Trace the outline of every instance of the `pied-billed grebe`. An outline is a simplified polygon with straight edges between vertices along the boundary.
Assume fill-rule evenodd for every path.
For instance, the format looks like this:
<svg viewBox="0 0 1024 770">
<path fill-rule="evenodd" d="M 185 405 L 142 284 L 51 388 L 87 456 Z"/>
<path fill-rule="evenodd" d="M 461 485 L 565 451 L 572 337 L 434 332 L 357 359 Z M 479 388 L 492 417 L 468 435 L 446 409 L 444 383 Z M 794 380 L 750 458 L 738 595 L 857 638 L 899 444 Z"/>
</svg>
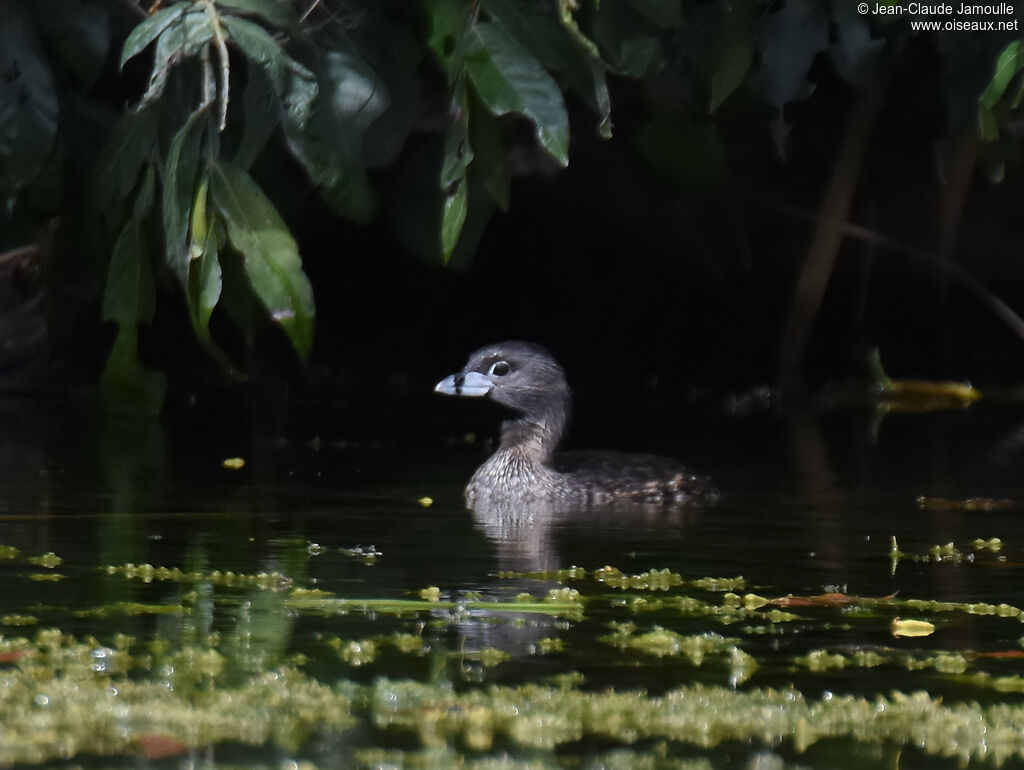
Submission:
<svg viewBox="0 0 1024 770">
<path fill-rule="evenodd" d="M 549 501 L 576 506 L 604 505 L 620 501 L 643 503 L 682 503 L 716 499 L 718 493 L 702 478 L 669 459 L 656 456 L 606 452 L 556 452 L 571 412 L 571 395 L 563 370 L 544 347 L 529 342 L 510 341 L 481 348 L 472 354 L 462 371 L 447 377 L 436 385 L 435 392 L 449 395 L 488 398 L 515 411 L 517 415 L 502 424 L 500 447 L 474 474 L 464 492 L 469 506 L 522 502 Z"/>
</svg>

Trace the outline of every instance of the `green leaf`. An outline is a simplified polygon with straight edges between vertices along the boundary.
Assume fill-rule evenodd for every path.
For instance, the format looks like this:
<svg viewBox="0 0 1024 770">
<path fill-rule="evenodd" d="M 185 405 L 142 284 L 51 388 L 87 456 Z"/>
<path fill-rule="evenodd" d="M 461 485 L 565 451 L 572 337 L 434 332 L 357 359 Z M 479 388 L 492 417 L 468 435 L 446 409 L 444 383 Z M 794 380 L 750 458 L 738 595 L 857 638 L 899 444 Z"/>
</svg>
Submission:
<svg viewBox="0 0 1024 770">
<path fill-rule="evenodd" d="M 199 153 L 203 132 L 201 119 L 206 113 L 206 108 L 200 108 L 192 113 L 172 140 L 164 166 L 164 186 L 162 200 L 162 208 L 165 242 L 165 261 L 182 286 L 187 287 L 189 267 L 189 214 L 194 199 L 199 165 Z"/>
<path fill-rule="evenodd" d="M 979 133 L 982 140 L 989 141 L 994 141 L 999 138 L 999 128 L 997 119 L 992 109 L 988 108 L 983 105 L 979 105 L 978 111 Z"/>
<path fill-rule="evenodd" d="M 223 8 L 229 8 L 235 11 L 260 17 L 272 26 L 291 32 L 297 31 L 298 21 L 293 5 L 286 0 L 215 0 L 217 5 Z"/>
<path fill-rule="evenodd" d="M 120 65 L 123 69 L 125 63 L 143 50 L 165 31 L 169 27 L 180 19 L 190 7 L 190 3 L 182 2 L 158 11 L 137 25 L 128 36 L 122 49 Z"/>
<path fill-rule="evenodd" d="M 134 326 L 140 322 L 151 323 L 155 309 L 155 292 L 153 278 L 139 220 L 130 219 L 123 229 L 115 244 L 108 270 L 101 315 L 105 321 L 113 321 L 123 326 Z"/>
<path fill-rule="evenodd" d="M 1000 53 L 996 61 L 992 78 L 979 98 L 979 103 L 983 108 L 992 109 L 999 102 L 1012 80 L 1024 67 L 1024 41 L 1017 40 L 1006 46 Z"/>
<path fill-rule="evenodd" d="M 449 109 L 447 130 L 445 136 L 444 153 L 440 177 L 440 188 L 443 194 L 440 239 L 442 258 L 446 265 L 457 243 L 466 217 L 468 204 L 467 183 L 467 168 L 474 157 L 468 134 L 469 104 L 465 80 L 459 80 L 453 88 Z"/>
<path fill-rule="evenodd" d="M 248 78 L 243 100 L 244 122 L 244 134 L 232 162 L 244 169 L 248 169 L 256 160 L 262 152 L 274 131 L 281 121 L 281 113 L 278 100 L 272 92 L 263 70 L 253 63 L 249 61 Z"/>
<path fill-rule="evenodd" d="M 562 166 L 568 165 L 569 126 L 565 105 L 560 89 L 552 78 L 529 52 L 519 44 L 498 24 L 482 22 L 475 25 L 469 33 L 471 42 L 465 62 L 466 71 L 481 101 L 496 115 L 511 113 L 522 114 L 534 123 L 538 140 L 543 148 Z"/>
<path fill-rule="evenodd" d="M 441 242 L 442 254 L 446 264 L 456 246 L 467 216 L 467 183 L 464 177 L 452 186 L 450 191 L 446 193 L 442 205 Z"/>
<path fill-rule="evenodd" d="M 132 216 L 141 221 L 149 213 L 155 199 L 156 177 L 155 165 L 151 164 L 147 164 L 143 173 L 142 181 L 137 194 L 132 205 Z"/>
<path fill-rule="evenodd" d="M 598 115 L 600 136 L 607 138 L 611 137 L 610 101 L 605 78 L 605 65 L 601 60 L 596 45 L 582 34 L 571 15 L 560 17 L 554 4 L 545 0 L 485 0 L 483 7 L 492 20 L 498 23 L 537 59 L 544 68 L 559 73 L 573 90 L 579 94 Z"/>
<path fill-rule="evenodd" d="M 503 211 L 508 211 L 510 204 L 510 192 L 511 178 L 501 122 L 487 110 L 480 108 L 474 103 L 469 113 L 469 134 L 474 160 L 471 171 L 482 183 L 483 187 Z"/>
<path fill-rule="evenodd" d="M 160 120 L 157 111 L 152 109 L 127 110 L 119 117 L 97 159 L 94 170 L 97 209 L 104 210 L 117 205 L 127 198 L 135 187 L 141 170 L 151 157 L 156 143 Z"/>
<path fill-rule="evenodd" d="M 244 271 L 252 288 L 273 321 L 282 326 L 302 360 L 308 357 L 312 345 L 315 310 L 312 289 L 302 267 L 297 245 L 277 211 L 259 187 L 246 172 L 228 162 L 218 162 L 210 167 L 210 187 L 214 204 L 225 226 L 227 237 L 233 247 L 242 256 Z"/>
<path fill-rule="evenodd" d="M 714 113 L 721 105 L 743 82 L 753 62 L 755 51 L 754 43 L 750 38 L 742 36 L 734 39 L 724 51 L 711 79 L 709 107 L 709 113 Z"/>
<path fill-rule="evenodd" d="M 226 16 L 220 19 L 230 34 L 231 41 L 252 61 L 262 66 L 275 92 L 283 103 L 289 118 L 302 125 L 308 117 L 318 90 L 315 77 L 310 71 L 287 55 L 274 38 L 260 26 L 243 18 Z"/>
<path fill-rule="evenodd" d="M 209 324 L 212 314 L 220 299 L 222 287 L 222 272 L 219 260 L 216 227 L 210 229 L 201 254 L 193 263 L 194 268 L 192 274 L 195 279 L 194 287 L 190 285 L 192 292 L 190 308 L 193 312 L 193 325 L 201 339 L 210 340 Z"/>
<path fill-rule="evenodd" d="M 213 39 L 214 29 L 210 15 L 201 9 L 184 14 L 179 21 L 165 28 L 157 40 L 152 70 L 148 87 L 141 100 L 143 106 L 150 104 L 161 96 L 172 68 L 185 59 L 195 55 Z"/>
<path fill-rule="evenodd" d="M 225 353 L 213 341 L 209 327 L 211 316 L 221 298 L 222 286 L 222 270 L 219 259 L 220 227 L 215 211 L 209 207 L 209 176 L 205 174 L 200 182 L 192 209 L 190 236 L 190 266 L 187 290 L 187 301 L 191 323 L 197 337 L 212 356 L 233 376 L 239 376 L 234 366 Z"/>
<path fill-rule="evenodd" d="M 665 65 L 666 57 L 662 41 L 666 29 L 655 23 L 646 15 L 625 0 L 603 0 L 595 12 L 593 21 L 594 37 L 598 42 L 606 60 L 616 72 L 634 78 L 646 78 L 654 75 Z"/>
<path fill-rule="evenodd" d="M 470 5 L 462 0 L 427 0 L 430 19 L 430 31 L 428 39 L 428 45 L 451 78 L 459 65 L 465 34 L 470 25 Z"/>
<path fill-rule="evenodd" d="M 39 175 L 52 149 L 57 126 L 58 106 L 53 77 L 46 56 L 31 20 L 21 3 L 0 3 L 0 87 L 0 206 L 8 211 L 12 200 L 19 190 Z"/>
<path fill-rule="evenodd" d="M 386 90 L 380 89 L 372 72 L 363 64 L 357 64 L 355 56 L 339 51 L 331 51 L 324 56 L 317 73 L 323 86 L 318 94 L 309 120 L 303 126 L 293 119 L 286 119 L 284 124 L 286 141 L 292 154 L 304 167 L 312 180 L 320 187 L 325 200 L 335 211 L 359 223 L 367 223 L 376 210 L 376 197 L 364 169 L 361 165 L 363 137 L 370 124 L 387 108 Z"/>
</svg>

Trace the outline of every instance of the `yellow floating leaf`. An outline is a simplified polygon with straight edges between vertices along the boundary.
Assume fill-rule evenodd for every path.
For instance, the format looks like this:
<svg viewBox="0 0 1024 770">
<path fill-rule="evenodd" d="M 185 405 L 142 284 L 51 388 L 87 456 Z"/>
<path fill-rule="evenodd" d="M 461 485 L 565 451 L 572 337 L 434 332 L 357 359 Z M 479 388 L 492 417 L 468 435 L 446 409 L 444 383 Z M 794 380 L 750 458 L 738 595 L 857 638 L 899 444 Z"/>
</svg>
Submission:
<svg viewBox="0 0 1024 770">
<path fill-rule="evenodd" d="M 433 503 L 433 499 L 428 496 L 424 496 L 419 499 L 418 502 L 422 507 L 430 507 Z"/>
<path fill-rule="evenodd" d="M 917 637 L 928 636 L 934 633 L 936 627 L 931 622 L 919 620 L 895 618 L 892 622 L 891 627 L 892 633 L 894 637 Z"/>
<path fill-rule="evenodd" d="M 436 602 L 440 600 L 441 596 L 441 592 L 439 588 L 435 586 L 431 586 L 420 590 L 419 595 L 420 598 L 427 601 Z"/>
<path fill-rule="evenodd" d="M 222 465 L 225 469 L 237 470 L 242 468 L 245 466 L 245 462 L 244 458 L 238 457 L 231 457 L 223 460 Z"/>
<path fill-rule="evenodd" d="M 937 381 L 909 380 L 892 380 L 885 383 L 881 392 L 882 400 L 887 409 L 894 411 L 920 412 L 965 407 L 982 397 L 981 393 L 969 383 Z"/>
</svg>

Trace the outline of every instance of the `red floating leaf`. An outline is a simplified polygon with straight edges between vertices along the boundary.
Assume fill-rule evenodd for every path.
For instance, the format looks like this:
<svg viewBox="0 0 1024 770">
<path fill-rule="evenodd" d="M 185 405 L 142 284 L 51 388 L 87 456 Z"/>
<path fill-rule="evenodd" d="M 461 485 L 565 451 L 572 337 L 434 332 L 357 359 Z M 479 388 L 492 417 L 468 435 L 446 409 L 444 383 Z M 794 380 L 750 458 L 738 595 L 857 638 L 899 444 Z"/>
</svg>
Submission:
<svg viewBox="0 0 1024 770">
<path fill-rule="evenodd" d="M 180 755 L 188 751 L 190 747 L 186 744 L 170 736 L 155 734 L 140 736 L 133 741 L 141 750 L 143 755 L 148 759 L 161 759 Z"/>
<path fill-rule="evenodd" d="M 829 592 L 824 594 L 811 596 L 796 596 L 790 595 L 769 600 L 769 604 L 782 607 L 835 607 L 864 602 L 888 601 L 894 598 L 896 594 L 876 598 L 853 596 L 837 592 Z"/>
</svg>

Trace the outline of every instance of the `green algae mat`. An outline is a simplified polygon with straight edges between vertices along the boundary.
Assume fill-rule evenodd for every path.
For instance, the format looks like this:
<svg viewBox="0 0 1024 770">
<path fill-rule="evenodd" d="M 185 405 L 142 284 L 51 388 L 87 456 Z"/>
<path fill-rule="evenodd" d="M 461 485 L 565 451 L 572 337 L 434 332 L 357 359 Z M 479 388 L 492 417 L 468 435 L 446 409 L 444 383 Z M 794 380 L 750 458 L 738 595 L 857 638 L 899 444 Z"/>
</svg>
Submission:
<svg viewBox="0 0 1024 770">
<path fill-rule="evenodd" d="M 291 538 L 273 543 L 281 559 L 295 569 L 250 573 L 172 565 L 72 563 L 56 553 L 24 554 L 12 546 L 0 547 L 5 582 L 27 600 L 0 620 L 0 766 L 70 762 L 78 766 L 167 765 L 302 767 L 656 768 L 858 766 L 912 766 L 916 763 L 1010 765 L 1024 761 L 1024 628 L 1018 606 L 895 595 L 860 596 L 836 589 L 814 594 L 781 593 L 736 576 L 709 576 L 656 568 L 631 573 L 611 566 L 496 572 L 487 591 L 419 585 L 374 591 L 375 571 L 385 569 L 388 553 L 361 546 L 333 548 Z M 879 550 L 878 568 L 889 571 L 904 563 L 1003 564 L 1004 542 L 989 538 L 904 552 L 895 544 Z M 990 639 L 1012 639 L 978 649 L 941 641 L 966 628 L 985 628 Z M 99 594 L 129 599 L 68 603 L 77 583 L 101 587 Z M 333 559 L 346 576 L 325 589 L 317 564 Z"/>
</svg>

